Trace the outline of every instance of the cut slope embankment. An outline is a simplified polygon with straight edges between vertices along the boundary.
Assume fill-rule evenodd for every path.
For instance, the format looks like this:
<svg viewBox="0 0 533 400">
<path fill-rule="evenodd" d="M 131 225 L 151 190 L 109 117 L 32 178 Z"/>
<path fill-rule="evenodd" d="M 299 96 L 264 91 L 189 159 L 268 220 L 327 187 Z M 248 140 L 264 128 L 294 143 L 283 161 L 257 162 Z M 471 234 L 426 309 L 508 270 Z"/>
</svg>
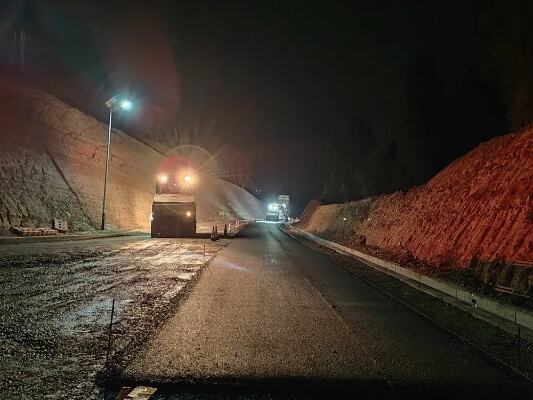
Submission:
<svg viewBox="0 0 533 400">
<path fill-rule="evenodd" d="M 211 176 L 203 175 L 199 181 L 195 196 L 197 207 L 197 219 L 202 222 L 218 220 L 258 219 L 262 217 L 263 213 L 261 203 L 251 194 L 245 190 L 234 184 Z"/>
<path fill-rule="evenodd" d="M 95 229 L 100 225 L 107 132 L 107 126 L 52 96 L 30 87 L 0 78 L 0 233 L 8 231 L 11 226 L 50 226 L 52 218 L 67 219 L 73 230 Z M 113 130 L 112 139 L 106 217 L 110 228 L 149 230 L 149 218 L 158 170 L 165 159 L 164 155 L 121 131 Z M 197 205 L 199 222 L 221 219 L 221 210 L 225 218 L 238 219 L 258 218 L 262 215 L 259 201 L 244 189 L 225 181 L 212 177 L 206 177 Z"/>
<path fill-rule="evenodd" d="M 532 267 L 533 259 L 533 125 L 517 133 L 498 137 L 480 145 L 463 157 L 455 161 L 424 185 L 416 187 L 405 193 L 401 192 L 345 204 L 319 205 L 314 202 L 304 214 L 299 227 L 313 233 L 354 247 L 363 245 L 387 258 L 409 263 L 413 266 L 430 270 L 435 273 L 444 273 L 454 269 L 469 270 L 480 280 L 489 285 L 502 284 L 513 287 L 524 292 L 531 292 L 533 285 Z"/>
</svg>

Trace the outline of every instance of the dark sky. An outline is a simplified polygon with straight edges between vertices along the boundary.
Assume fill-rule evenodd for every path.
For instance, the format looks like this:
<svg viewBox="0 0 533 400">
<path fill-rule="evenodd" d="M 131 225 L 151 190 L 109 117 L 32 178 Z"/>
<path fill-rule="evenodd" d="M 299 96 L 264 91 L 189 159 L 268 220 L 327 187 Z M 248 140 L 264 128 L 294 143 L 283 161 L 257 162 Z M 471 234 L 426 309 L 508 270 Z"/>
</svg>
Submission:
<svg viewBox="0 0 533 400">
<path fill-rule="evenodd" d="M 417 60 L 430 56 L 444 85 L 452 89 L 470 68 L 480 68 L 487 43 L 480 28 L 482 1 L 375 1 L 324 2 L 252 1 L 130 1 L 105 2 L 27 1 L 12 2 L 4 10 L 3 36 L 9 29 L 6 20 L 13 21 L 15 10 L 24 9 L 24 23 L 33 39 L 34 53 L 29 55 L 29 64 L 46 52 L 70 74 L 91 83 L 87 92 L 126 90 L 136 94 L 145 111 L 135 119 L 122 122 L 123 126 L 146 136 L 156 136 L 169 125 L 175 125 L 182 131 L 194 131 L 205 148 L 222 144 L 247 153 L 252 166 L 254 187 L 261 187 L 266 194 L 291 193 L 299 210 L 322 190 L 326 146 L 360 119 L 370 124 L 379 142 L 391 141 L 405 119 L 411 65 Z M 77 100 L 96 104 L 97 94 Z M 46 50 L 38 50 L 40 42 L 47 43 Z"/>
<path fill-rule="evenodd" d="M 451 81 L 475 62 L 477 22 L 474 10 L 462 6 L 461 15 L 456 11 L 460 2 L 447 1 L 438 6 L 435 2 L 375 1 L 313 3 L 309 2 L 270 2 L 230 5 L 226 2 L 206 3 L 198 2 L 177 10 L 172 29 L 177 33 L 178 53 L 184 58 L 181 62 L 185 90 L 183 102 L 187 103 L 187 93 L 193 93 L 204 83 L 203 93 L 186 106 L 196 109 L 206 102 L 215 110 L 221 130 L 231 142 L 246 149 L 253 158 L 254 170 L 258 183 L 270 193 L 287 192 L 294 194 L 300 206 L 320 191 L 325 141 L 334 140 L 337 132 L 348 129 L 354 119 L 363 119 L 371 123 L 380 135 L 387 135 L 400 118 L 407 65 L 416 57 L 427 54 L 435 55 L 439 67 L 445 71 Z M 189 80 L 196 83 L 187 86 Z"/>
</svg>

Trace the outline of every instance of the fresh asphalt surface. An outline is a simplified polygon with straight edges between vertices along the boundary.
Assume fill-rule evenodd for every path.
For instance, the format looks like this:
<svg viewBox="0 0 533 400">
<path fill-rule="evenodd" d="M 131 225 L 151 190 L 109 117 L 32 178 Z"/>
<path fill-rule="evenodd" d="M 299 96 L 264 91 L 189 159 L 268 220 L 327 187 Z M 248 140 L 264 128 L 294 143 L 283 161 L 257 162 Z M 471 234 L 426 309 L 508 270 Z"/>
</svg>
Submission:
<svg viewBox="0 0 533 400">
<path fill-rule="evenodd" d="M 356 394 L 369 398 L 398 397 L 417 395 L 446 398 L 498 397 L 514 395 L 531 399 L 531 390 L 497 367 L 488 363 L 471 348 L 450 336 L 405 307 L 369 286 L 325 257 L 311 250 L 280 231 L 276 224 L 256 223 L 244 229 L 234 241 L 210 263 L 187 298 L 163 327 L 145 346 L 124 372 L 123 384 L 148 384 L 159 388 L 159 398 L 210 398 L 345 397 Z"/>
</svg>

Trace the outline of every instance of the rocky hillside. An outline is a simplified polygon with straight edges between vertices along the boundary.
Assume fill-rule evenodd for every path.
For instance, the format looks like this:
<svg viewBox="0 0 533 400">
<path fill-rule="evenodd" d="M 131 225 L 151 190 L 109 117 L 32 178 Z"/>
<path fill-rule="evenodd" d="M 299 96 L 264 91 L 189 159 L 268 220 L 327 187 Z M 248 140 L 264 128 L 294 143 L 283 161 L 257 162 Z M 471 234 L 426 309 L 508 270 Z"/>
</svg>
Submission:
<svg viewBox="0 0 533 400">
<path fill-rule="evenodd" d="M 67 219 L 74 230 L 95 229 L 100 225 L 107 132 L 106 125 L 49 95 L 22 84 L 0 79 L 0 232 L 7 232 L 11 226 L 50 226 L 52 218 Z M 165 159 L 164 155 L 121 131 L 113 130 L 108 195 L 107 220 L 110 228 L 148 230 L 151 205 L 158 169 Z M 207 177 L 198 204 L 198 218 L 199 222 L 220 219 L 222 213 L 225 218 L 257 218 L 261 216 L 260 202 L 246 191 L 232 184 L 213 177 Z"/>
<path fill-rule="evenodd" d="M 312 232 L 353 246 L 360 245 L 381 250 L 391 258 L 411 259 L 437 269 L 458 268 L 482 268 L 477 273 L 487 283 L 507 284 L 525 291 L 530 290 L 533 285 L 528 264 L 533 264 L 533 125 L 517 133 L 501 136 L 482 144 L 463 157 L 455 161 L 424 185 L 416 187 L 405 193 L 398 193 L 350 203 L 327 205 L 310 204 L 302 219 L 300 227 Z M 491 264 L 500 268 L 496 274 L 493 268 L 482 267 Z"/>
</svg>

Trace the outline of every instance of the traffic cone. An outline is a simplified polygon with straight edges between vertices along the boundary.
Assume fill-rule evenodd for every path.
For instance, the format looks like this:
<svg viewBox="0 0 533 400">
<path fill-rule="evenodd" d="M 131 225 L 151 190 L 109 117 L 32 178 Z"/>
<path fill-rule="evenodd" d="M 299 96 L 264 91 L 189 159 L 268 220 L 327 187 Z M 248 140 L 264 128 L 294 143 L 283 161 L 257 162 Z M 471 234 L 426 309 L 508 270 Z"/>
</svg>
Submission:
<svg viewBox="0 0 533 400">
<path fill-rule="evenodd" d="M 227 237 L 228 235 L 228 228 L 226 223 L 224 226 L 224 237 Z"/>
</svg>

